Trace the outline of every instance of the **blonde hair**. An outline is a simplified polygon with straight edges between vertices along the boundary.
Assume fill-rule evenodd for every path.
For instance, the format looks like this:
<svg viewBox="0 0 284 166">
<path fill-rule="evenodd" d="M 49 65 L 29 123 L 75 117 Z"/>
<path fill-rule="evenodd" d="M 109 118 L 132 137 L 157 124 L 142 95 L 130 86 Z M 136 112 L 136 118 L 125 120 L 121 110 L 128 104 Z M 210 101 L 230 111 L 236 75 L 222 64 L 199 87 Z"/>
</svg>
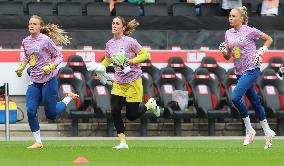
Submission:
<svg viewBox="0 0 284 166">
<path fill-rule="evenodd" d="M 41 27 L 40 32 L 50 37 L 56 45 L 61 45 L 59 46 L 66 45 L 72 43 L 70 42 L 71 38 L 65 34 L 67 33 L 59 26 L 54 24 L 48 23 L 46 26 L 43 20 L 40 16 L 36 15 L 32 15 L 31 18 L 35 18 L 39 20 L 40 20 L 40 25 Z"/>
<path fill-rule="evenodd" d="M 238 10 L 243 18 L 242 23 L 242 24 L 247 25 L 248 23 L 248 19 L 247 8 L 244 6 L 240 7 L 233 8 L 237 10 Z"/>
<path fill-rule="evenodd" d="M 132 21 L 126 22 L 124 18 L 120 16 L 118 16 L 114 18 L 119 18 L 121 21 L 124 28 L 125 26 L 124 32 L 123 30 L 123 34 L 127 36 L 134 32 L 136 28 L 140 25 L 138 21 L 135 19 L 130 20 Z"/>
</svg>

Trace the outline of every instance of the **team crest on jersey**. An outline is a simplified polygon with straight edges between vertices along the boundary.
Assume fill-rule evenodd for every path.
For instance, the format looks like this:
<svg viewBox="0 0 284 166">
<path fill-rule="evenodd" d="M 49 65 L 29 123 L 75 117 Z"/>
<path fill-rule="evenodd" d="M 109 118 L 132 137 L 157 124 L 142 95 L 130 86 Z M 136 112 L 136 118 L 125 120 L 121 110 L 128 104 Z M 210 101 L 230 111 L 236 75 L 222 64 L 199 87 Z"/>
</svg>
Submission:
<svg viewBox="0 0 284 166">
<path fill-rule="evenodd" d="M 37 53 L 39 53 L 40 49 L 40 46 L 35 46 L 34 48 L 34 52 Z"/>
<path fill-rule="evenodd" d="M 245 38 L 244 36 L 240 36 L 239 39 L 240 42 L 244 42 Z"/>
</svg>

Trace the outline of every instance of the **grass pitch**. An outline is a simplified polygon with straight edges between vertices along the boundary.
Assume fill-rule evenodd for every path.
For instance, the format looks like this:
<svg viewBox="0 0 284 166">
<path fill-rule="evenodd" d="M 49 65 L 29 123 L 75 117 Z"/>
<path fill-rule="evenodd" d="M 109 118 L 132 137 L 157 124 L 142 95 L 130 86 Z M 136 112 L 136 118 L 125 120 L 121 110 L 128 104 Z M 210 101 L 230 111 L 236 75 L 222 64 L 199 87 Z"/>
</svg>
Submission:
<svg viewBox="0 0 284 166">
<path fill-rule="evenodd" d="M 118 141 L 108 140 L 89 140 L 67 141 L 44 141 L 45 148 L 41 149 L 26 149 L 27 146 L 33 143 L 33 141 L 22 141 L 0 142 L 0 166 L 63 166 L 82 165 L 105 166 L 277 166 L 284 165 L 284 139 L 278 139 L 274 140 L 272 149 L 266 150 L 263 149 L 264 143 L 264 139 L 257 139 L 252 145 L 246 146 L 242 146 L 242 140 L 147 140 L 143 141 L 139 140 L 128 140 L 129 149 L 117 150 L 111 148 L 118 143 Z M 73 160 L 79 156 L 83 156 L 89 160 L 89 163 L 81 164 L 74 164 Z"/>
</svg>

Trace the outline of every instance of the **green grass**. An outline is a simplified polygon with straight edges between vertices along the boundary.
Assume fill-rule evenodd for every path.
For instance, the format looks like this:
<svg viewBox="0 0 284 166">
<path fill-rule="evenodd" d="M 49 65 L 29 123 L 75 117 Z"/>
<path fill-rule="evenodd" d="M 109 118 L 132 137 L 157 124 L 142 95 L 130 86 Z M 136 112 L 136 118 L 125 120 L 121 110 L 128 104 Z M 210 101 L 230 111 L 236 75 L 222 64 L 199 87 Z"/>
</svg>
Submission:
<svg viewBox="0 0 284 166">
<path fill-rule="evenodd" d="M 0 142 L 0 165 L 7 166 L 60 166 L 79 165 L 71 163 L 77 156 L 83 156 L 90 160 L 90 163 L 86 164 L 78 164 L 81 165 L 108 166 L 175 166 L 179 165 L 188 166 L 270 166 L 277 166 L 284 165 L 284 140 L 274 140 L 272 149 L 268 150 L 263 149 L 264 140 L 255 140 L 254 144 L 246 147 L 242 146 L 242 140 L 208 140 L 200 141 L 194 140 L 156 141 L 136 141 L 132 140 L 128 142 L 130 149 L 126 150 L 115 150 L 110 147 L 116 145 L 117 141 L 101 141 L 96 140 L 92 141 L 44 141 L 45 149 L 26 149 L 26 146 L 31 144 L 34 142 L 27 141 Z"/>
</svg>

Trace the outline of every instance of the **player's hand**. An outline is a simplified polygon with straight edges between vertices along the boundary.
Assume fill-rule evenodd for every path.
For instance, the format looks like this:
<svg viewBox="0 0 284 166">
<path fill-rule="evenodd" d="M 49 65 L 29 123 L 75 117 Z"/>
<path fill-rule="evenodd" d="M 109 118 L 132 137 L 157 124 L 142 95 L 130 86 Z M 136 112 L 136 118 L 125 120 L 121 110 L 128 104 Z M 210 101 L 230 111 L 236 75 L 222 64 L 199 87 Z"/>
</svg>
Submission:
<svg viewBox="0 0 284 166">
<path fill-rule="evenodd" d="M 22 66 L 19 66 L 15 71 L 18 77 L 21 77 L 22 75 L 22 73 L 24 69 Z"/>
<path fill-rule="evenodd" d="M 103 85 L 108 84 L 108 85 L 112 85 L 112 81 L 113 81 L 111 77 L 106 73 L 102 72 L 96 72 L 97 75 L 100 81 Z"/>
<path fill-rule="evenodd" d="M 284 66 L 279 68 L 279 72 L 278 72 L 280 77 L 282 77 L 284 74 Z"/>
<path fill-rule="evenodd" d="M 219 47 L 219 51 L 224 55 L 225 54 L 227 54 L 227 46 L 225 42 L 221 42 L 223 43 L 220 43 Z"/>
<path fill-rule="evenodd" d="M 44 73 L 48 75 L 49 74 L 55 69 L 56 65 L 55 63 L 51 63 L 43 67 L 42 66 L 42 70 L 44 71 Z"/>
<path fill-rule="evenodd" d="M 125 61 L 125 63 L 132 65 L 133 63 L 133 59 L 131 59 L 127 58 Z"/>
<path fill-rule="evenodd" d="M 262 60 L 261 55 L 260 55 L 257 53 L 256 53 L 254 58 L 253 61 L 254 66 L 257 67 L 261 66 L 262 62 Z"/>
<path fill-rule="evenodd" d="M 88 71 L 103 72 L 106 72 L 106 67 L 100 63 L 92 62 L 88 63 L 87 62 L 86 67 Z"/>
</svg>

